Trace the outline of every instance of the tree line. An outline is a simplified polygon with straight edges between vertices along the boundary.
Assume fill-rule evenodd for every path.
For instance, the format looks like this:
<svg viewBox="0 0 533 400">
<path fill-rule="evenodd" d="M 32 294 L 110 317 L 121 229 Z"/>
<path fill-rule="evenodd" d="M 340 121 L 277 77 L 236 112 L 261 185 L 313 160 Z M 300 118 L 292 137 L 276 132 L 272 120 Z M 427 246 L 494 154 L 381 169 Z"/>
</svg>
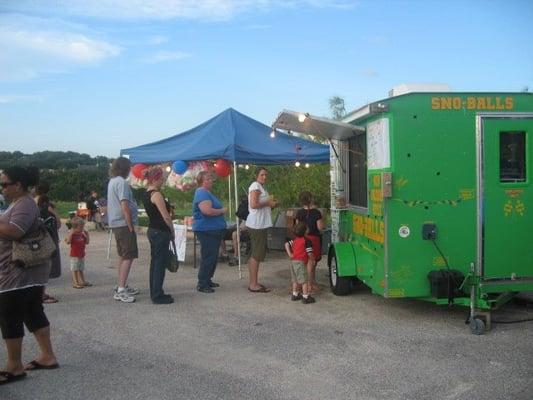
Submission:
<svg viewBox="0 0 533 400">
<path fill-rule="evenodd" d="M 96 190 L 100 196 L 106 196 L 109 177 L 108 172 L 112 159 L 102 156 L 92 157 L 87 154 L 82 154 L 74 152 L 47 151 L 25 154 L 19 151 L 13 152 L 0 152 L 0 170 L 15 165 L 32 165 L 38 167 L 41 172 L 41 181 L 47 181 L 50 185 L 49 197 L 56 201 L 83 201 L 92 190 Z M 318 204 L 326 208 L 329 204 L 329 165 L 312 165 L 308 168 L 288 166 L 267 166 L 269 173 L 267 188 L 269 192 L 273 194 L 283 207 L 297 206 L 299 193 L 303 190 L 308 190 L 313 193 Z M 175 206 L 182 209 L 190 207 L 194 191 L 183 192 L 176 189 L 167 187 L 163 190 L 165 194 Z M 253 172 L 254 166 L 247 170 L 243 168 L 238 169 L 239 197 L 245 196 L 249 185 L 254 179 Z M 228 199 L 228 178 L 218 178 L 214 185 L 213 192 L 224 201 Z M 135 189 L 134 194 L 140 205 L 143 189 Z"/>
<path fill-rule="evenodd" d="M 106 196 L 109 166 L 112 160 L 103 156 L 92 157 L 85 153 L 54 151 L 43 151 L 30 154 L 25 154 L 19 151 L 11 152 L 0 151 L 0 170 L 13 165 L 32 165 L 38 167 L 41 171 L 41 180 L 48 182 L 51 187 L 49 195 L 51 199 L 58 201 L 83 201 L 92 190 L 96 190 L 100 196 Z M 313 165 L 309 168 L 289 166 L 269 166 L 269 177 L 267 187 L 270 193 L 274 194 L 282 207 L 298 206 L 298 196 L 301 190 L 308 190 L 312 192 L 318 205 L 322 207 L 328 207 L 330 200 L 330 165 Z M 182 208 L 190 207 L 194 191 L 183 192 L 172 188 L 164 188 L 164 193 L 177 207 Z M 328 99 L 332 119 L 340 120 L 346 113 L 345 102 L 343 97 L 335 95 Z M 253 178 L 253 166 L 249 169 L 239 168 L 239 197 L 246 195 L 246 191 Z M 226 179 L 217 179 L 214 185 L 213 192 L 222 199 L 228 199 L 228 184 Z M 134 196 L 140 201 L 143 189 L 134 189 Z M 317 137 L 313 139 L 319 141 Z"/>
<path fill-rule="evenodd" d="M 89 155 L 70 151 L 66 152 L 56 151 L 44 151 L 31 154 L 25 154 L 19 151 L 9 152 L 1 151 L 0 156 L 0 170 L 15 165 L 27 166 L 31 165 L 39 168 L 41 173 L 41 181 L 46 181 L 51 185 L 49 197 L 58 201 L 79 201 L 86 197 L 91 190 L 95 190 L 104 195 L 107 183 L 109 165 L 112 159 L 102 156 L 93 157 Z"/>
</svg>

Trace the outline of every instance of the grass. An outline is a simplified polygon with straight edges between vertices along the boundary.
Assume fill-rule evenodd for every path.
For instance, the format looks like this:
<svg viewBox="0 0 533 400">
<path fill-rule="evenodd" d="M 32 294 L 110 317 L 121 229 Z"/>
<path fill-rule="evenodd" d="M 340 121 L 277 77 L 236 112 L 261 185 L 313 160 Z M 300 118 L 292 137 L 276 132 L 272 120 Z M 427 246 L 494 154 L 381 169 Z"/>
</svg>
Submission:
<svg viewBox="0 0 533 400">
<path fill-rule="evenodd" d="M 78 202 L 56 201 L 54 204 L 61 218 L 69 218 L 69 212 L 76 211 Z M 192 215 L 192 205 L 188 208 L 184 208 L 176 209 L 174 219 L 182 219 L 186 216 Z M 148 217 L 139 216 L 139 225 L 144 226 L 148 225 Z M 142 208 L 142 205 L 139 206 Z"/>
<path fill-rule="evenodd" d="M 57 201 L 58 202 L 54 202 L 54 204 L 61 218 L 69 218 L 69 212 L 78 210 L 77 209 L 77 202 L 73 202 Z"/>
</svg>

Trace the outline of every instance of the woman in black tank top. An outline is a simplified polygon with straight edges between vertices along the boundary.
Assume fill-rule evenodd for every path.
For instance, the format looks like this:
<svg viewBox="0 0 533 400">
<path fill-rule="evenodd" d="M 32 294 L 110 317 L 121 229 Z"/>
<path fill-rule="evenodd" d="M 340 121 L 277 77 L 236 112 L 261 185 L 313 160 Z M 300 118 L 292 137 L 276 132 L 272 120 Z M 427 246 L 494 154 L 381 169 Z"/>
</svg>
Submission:
<svg viewBox="0 0 533 400">
<path fill-rule="evenodd" d="M 143 200 L 144 207 L 149 218 L 149 225 L 147 235 L 150 243 L 151 251 L 151 256 L 149 276 L 150 284 L 150 296 L 154 304 L 169 304 L 174 302 L 173 298 L 169 295 L 165 294 L 163 290 L 163 283 L 165 275 L 165 268 L 170 242 L 170 240 L 174 240 L 174 232 L 172 220 L 170 213 L 170 207 L 167 201 L 163 197 L 160 190 L 165 178 L 163 171 L 160 167 L 152 167 L 143 171 L 144 178 L 148 181 L 147 191 L 144 193 Z"/>
</svg>

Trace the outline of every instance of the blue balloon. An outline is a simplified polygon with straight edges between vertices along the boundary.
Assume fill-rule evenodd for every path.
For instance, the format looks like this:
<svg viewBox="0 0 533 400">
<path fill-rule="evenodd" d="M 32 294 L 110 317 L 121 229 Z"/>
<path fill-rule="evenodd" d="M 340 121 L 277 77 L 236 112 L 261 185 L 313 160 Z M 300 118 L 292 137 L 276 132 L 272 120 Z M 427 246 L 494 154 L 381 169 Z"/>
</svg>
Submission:
<svg viewBox="0 0 533 400">
<path fill-rule="evenodd" d="M 185 173 L 186 172 L 188 168 L 187 163 L 181 160 L 177 160 L 179 161 L 175 161 L 172 166 L 172 170 L 177 174 L 181 175 Z"/>
</svg>

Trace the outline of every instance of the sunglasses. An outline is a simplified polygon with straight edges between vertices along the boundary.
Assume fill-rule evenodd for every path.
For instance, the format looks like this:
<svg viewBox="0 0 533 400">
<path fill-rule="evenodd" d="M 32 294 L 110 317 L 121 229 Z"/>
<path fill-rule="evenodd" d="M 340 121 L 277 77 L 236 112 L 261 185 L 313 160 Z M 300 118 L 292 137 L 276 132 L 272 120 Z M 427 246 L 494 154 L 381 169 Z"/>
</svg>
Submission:
<svg viewBox="0 0 533 400">
<path fill-rule="evenodd" d="M 0 186 L 5 189 L 6 188 L 11 185 L 13 185 L 16 183 L 14 182 L 2 182 L 1 181 Z"/>
</svg>

